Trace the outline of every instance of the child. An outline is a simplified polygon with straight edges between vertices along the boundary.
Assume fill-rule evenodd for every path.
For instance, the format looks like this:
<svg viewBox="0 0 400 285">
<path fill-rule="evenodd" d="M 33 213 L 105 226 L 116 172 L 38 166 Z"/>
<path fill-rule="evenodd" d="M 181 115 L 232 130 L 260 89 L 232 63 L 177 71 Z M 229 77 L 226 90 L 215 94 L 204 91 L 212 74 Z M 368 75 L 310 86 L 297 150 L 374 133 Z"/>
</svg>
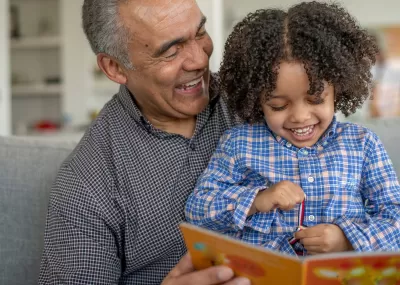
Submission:
<svg viewBox="0 0 400 285">
<path fill-rule="evenodd" d="M 377 47 L 374 41 L 343 8 L 333 4 L 306 2 L 292 7 L 286 12 L 279 10 L 259 10 L 249 15 L 235 27 L 227 42 L 223 61 L 220 72 L 221 81 L 227 95 L 230 108 L 248 123 L 228 131 L 222 138 L 204 174 L 200 177 L 196 188 L 187 201 L 186 215 L 189 222 L 271 249 L 293 254 L 315 254 L 353 250 L 360 251 L 391 251 L 400 249 L 400 186 L 391 162 L 379 138 L 371 131 L 358 125 L 336 121 L 334 114 L 338 110 L 348 116 L 360 107 L 370 92 L 371 75 L 370 70 L 377 52 Z"/>
</svg>

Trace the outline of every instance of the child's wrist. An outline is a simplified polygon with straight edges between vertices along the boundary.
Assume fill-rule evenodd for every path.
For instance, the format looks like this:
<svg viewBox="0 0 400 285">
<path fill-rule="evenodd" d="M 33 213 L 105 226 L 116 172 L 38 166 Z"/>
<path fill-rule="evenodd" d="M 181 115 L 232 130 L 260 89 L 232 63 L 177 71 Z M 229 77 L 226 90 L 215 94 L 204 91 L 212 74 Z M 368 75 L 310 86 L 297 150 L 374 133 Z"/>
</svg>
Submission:
<svg viewBox="0 0 400 285">
<path fill-rule="evenodd" d="M 258 200 L 261 193 L 262 192 L 258 192 L 255 197 L 249 211 L 248 216 L 250 216 L 258 212 L 259 212 L 259 210 L 256 205 L 257 204 L 257 200 Z"/>
<path fill-rule="evenodd" d="M 347 250 L 345 251 L 354 251 L 354 248 L 352 244 L 347 238 L 346 236 L 346 240 L 345 243 L 346 241 Z"/>
<path fill-rule="evenodd" d="M 248 213 L 248 216 L 250 216 L 258 212 L 258 211 L 255 205 L 255 199 L 253 203 L 254 204 L 252 204 Z"/>
</svg>

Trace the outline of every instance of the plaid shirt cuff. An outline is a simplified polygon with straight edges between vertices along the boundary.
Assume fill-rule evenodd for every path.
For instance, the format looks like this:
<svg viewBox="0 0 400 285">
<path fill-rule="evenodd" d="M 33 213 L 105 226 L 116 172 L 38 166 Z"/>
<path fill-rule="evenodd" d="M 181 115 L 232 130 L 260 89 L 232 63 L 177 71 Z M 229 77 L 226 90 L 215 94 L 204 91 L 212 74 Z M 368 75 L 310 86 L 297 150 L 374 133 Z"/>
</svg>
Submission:
<svg viewBox="0 0 400 285">
<path fill-rule="evenodd" d="M 344 233 L 346 237 L 352 245 L 353 249 L 356 251 L 373 251 L 373 249 L 370 244 L 369 239 L 353 222 L 346 217 L 342 216 L 335 221 L 335 223 Z"/>
<path fill-rule="evenodd" d="M 295 251 L 288 241 L 288 236 L 284 235 L 279 235 L 266 242 L 262 244 L 262 246 L 270 250 L 277 251 L 291 255 L 297 255 Z"/>
<path fill-rule="evenodd" d="M 271 229 L 271 225 L 274 219 L 276 214 L 276 210 L 272 210 L 272 211 L 266 213 L 262 213 L 258 212 L 253 215 L 248 217 L 246 221 L 245 226 L 253 229 L 259 232 L 266 234 L 270 233 Z"/>
<path fill-rule="evenodd" d="M 265 186 L 258 186 L 260 187 L 255 187 L 250 190 L 244 192 L 240 194 L 239 198 L 236 202 L 236 208 L 233 215 L 233 219 L 237 230 L 243 230 L 249 217 L 248 216 L 249 212 L 257 194 L 262 190 L 266 188 Z"/>
</svg>

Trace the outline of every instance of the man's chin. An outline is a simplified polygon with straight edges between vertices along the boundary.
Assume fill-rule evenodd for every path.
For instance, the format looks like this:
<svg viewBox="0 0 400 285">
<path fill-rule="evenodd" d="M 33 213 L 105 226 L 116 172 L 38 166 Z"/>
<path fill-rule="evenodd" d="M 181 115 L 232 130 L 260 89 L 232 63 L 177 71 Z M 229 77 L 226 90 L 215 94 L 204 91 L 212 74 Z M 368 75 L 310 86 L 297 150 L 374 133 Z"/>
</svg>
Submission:
<svg viewBox="0 0 400 285">
<path fill-rule="evenodd" d="M 205 110 L 209 102 L 208 94 L 203 96 L 201 97 L 203 98 L 198 98 L 197 100 L 190 102 L 186 102 L 177 108 L 176 109 L 178 112 L 186 117 L 193 117 L 198 115 Z"/>
</svg>

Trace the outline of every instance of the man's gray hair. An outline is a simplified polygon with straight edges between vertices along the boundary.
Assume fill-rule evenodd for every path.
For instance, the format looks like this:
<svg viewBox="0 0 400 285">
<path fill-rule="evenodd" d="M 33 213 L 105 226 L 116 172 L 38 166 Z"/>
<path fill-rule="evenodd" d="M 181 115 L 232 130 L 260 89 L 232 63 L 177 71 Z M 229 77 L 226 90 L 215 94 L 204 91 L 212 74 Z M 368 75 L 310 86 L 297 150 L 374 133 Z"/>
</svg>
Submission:
<svg viewBox="0 0 400 285">
<path fill-rule="evenodd" d="M 130 33 L 128 29 L 122 21 L 119 12 L 119 5 L 131 0 L 84 0 L 84 3 L 82 7 L 82 21 L 84 31 L 93 51 L 95 54 L 104 53 L 114 57 L 120 61 L 126 68 L 133 69 L 132 63 L 129 57 L 128 44 L 131 39 Z"/>
</svg>

